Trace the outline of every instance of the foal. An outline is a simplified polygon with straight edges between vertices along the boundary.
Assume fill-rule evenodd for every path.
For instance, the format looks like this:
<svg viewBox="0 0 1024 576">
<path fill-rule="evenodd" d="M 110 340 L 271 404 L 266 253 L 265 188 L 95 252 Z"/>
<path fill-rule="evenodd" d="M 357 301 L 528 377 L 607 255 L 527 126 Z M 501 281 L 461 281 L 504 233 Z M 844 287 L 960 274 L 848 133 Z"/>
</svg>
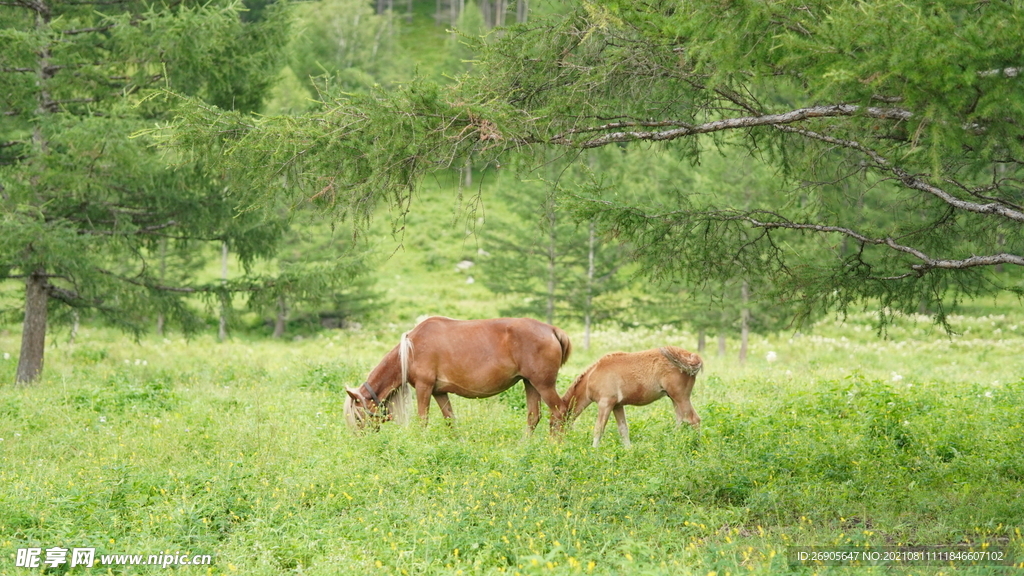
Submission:
<svg viewBox="0 0 1024 576">
<path fill-rule="evenodd" d="M 634 353 L 614 352 L 601 357 L 581 374 L 568 389 L 563 397 L 568 409 L 567 421 L 572 422 L 591 402 L 596 402 L 600 410 L 595 424 L 593 446 L 598 446 L 610 413 L 614 412 L 620 434 L 624 445 L 630 446 L 627 426 L 623 405 L 647 405 L 664 396 L 668 395 L 674 404 L 677 425 L 685 420 L 695 428 L 699 428 L 700 419 L 689 400 L 697 373 L 702 369 L 702 360 L 698 355 L 677 347 L 668 346 Z"/>
</svg>

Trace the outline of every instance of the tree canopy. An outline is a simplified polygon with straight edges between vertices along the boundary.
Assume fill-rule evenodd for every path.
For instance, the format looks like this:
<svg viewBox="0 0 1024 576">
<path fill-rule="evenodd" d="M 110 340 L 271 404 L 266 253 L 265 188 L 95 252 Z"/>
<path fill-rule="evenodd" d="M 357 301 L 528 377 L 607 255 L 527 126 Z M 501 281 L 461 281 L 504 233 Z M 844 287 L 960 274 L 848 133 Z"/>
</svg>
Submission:
<svg viewBox="0 0 1024 576">
<path fill-rule="evenodd" d="M 36 379 L 42 367 L 48 312 L 97 313 L 116 325 L 136 331 L 154 315 L 165 315 L 188 331 L 202 321 L 184 298 L 191 294 L 224 295 L 233 290 L 253 291 L 262 285 L 258 278 L 244 278 L 231 283 L 202 285 L 190 277 L 180 284 L 166 281 L 166 258 L 189 259 L 189 251 L 202 242 L 226 243 L 247 267 L 255 258 L 270 256 L 287 223 L 257 211 L 239 212 L 231 180 L 198 162 L 183 162 L 154 147 L 151 137 L 134 135 L 167 117 L 168 107 L 159 92 L 170 88 L 226 109 L 256 111 L 277 70 L 277 49 L 283 43 L 286 27 L 269 8 L 261 21 L 246 22 L 240 16 L 245 7 L 239 2 L 180 2 L 165 6 L 126 0 L 101 1 L 18 0 L 0 3 L 0 86 L 0 279 L 22 279 L 26 284 L 23 338 L 17 379 L 22 383 Z"/>
<path fill-rule="evenodd" d="M 449 87 L 425 81 L 364 96 L 328 95 L 322 109 L 299 118 L 257 118 L 185 102 L 170 139 L 181 149 L 195 151 L 249 180 L 256 201 L 272 179 L 287 172 L 320 202 L 363 223 L 381 200 L 405 210 L 422 175 L 471 155 L 480 163 L 501 164 L 508 156 L 555 148 L 571 157 L 586 149 L 613 146 L 667 147 L 683 162 L 698 163 L 709 148 L 744 150 L 749 161 L 763 162 L 775 171 L 774 185 L 742 205 L 680 187 L 669 204 L 616 203 L 577 193 L 568 203 L 579 221 L 596 221 L 600 232 L 628 238 L 651 274 L 698 283 L 739 277 L 764 278 L 776 298 L 802 302 L 805 310 L 845 309 L 868 299 L 884 312 L 928 308 L 941 322 L 957 299 L 1009 290 L 1022 294 L 1019 267 L 1024 265 L 1024 194 L 1021 183 L 1024 140 L 1024 92 L 1021 71 L 1024 42 L 1020 2 L 833 1 L 637 2 L 597 0 L 579 2 L 568 13 L 509 28 L 481 42 L 475 68 Z"/>
</svg>

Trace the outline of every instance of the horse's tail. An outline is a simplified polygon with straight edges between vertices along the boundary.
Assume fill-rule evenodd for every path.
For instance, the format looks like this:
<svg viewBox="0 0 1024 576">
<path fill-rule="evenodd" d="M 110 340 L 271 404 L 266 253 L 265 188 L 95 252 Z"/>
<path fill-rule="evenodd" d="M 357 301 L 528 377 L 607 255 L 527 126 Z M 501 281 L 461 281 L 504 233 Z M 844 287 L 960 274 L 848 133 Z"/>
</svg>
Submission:
<svg viewBox="0 0 1024 576">
<path fill-rule="evenodd" d="M 571 355 L 572 349 L 572 345 L 568 336 L 564 331 L 557 327 L 552 326 L 553 332 L 561 347 L 562 353 L 560 365 L 564 365 Z"/>
<path fill-rule="evenodd" d="M 688 352 L 680 348 L 670 347 L 661 347 L 659 350 L 664 357 L 672 364 L 682 372 L 691 376 L 695 376 L 703 369 L 703 362 L 699 355 L 695 353 Z"/>
<path fill-rule="evenodd" d="M 385 402 L 389 412 L 396 423 L 403 424 L 408 423 L 412 396 L 411 386 L 408 381 L 409 365 L 413 349 L 413 345 L 408 332 L 402 335 L 399 346 L 399 355 L 401 375 L 401 383 Z"/>
</svg>

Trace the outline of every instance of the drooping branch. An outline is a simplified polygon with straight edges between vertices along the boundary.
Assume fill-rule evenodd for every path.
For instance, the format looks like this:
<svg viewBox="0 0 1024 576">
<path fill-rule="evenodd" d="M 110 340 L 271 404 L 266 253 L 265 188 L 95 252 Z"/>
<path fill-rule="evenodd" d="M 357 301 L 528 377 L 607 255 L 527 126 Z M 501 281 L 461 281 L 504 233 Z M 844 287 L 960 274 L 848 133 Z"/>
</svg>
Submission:
<svg viewBox="0 0 1024 576">
<path fill-rule="evenodd" d="M 992 214 L 1001 216 L 1015 222 L 1024 223 L 1024 212 L 1000 201 L 993 201 L 986 204 L 981 204 L 960 199 L 939 187 L 929 183 L 918 175 L 911 174 L 902 168 L 891 164 L 888 160 L 872 149 L 856 141 L 840 139 L 811 131 L 788 126 L 774 126 L 780 130 L 791 132 L 813 139 L 862 152 L 870 158 L 878 168 L 886 170 L 892 174 L 906 187 L 927 193 L 958 209 L 979 214 Z"/>
<path fill-rule="evenodd" d="M 793 222 L 785 219 L 769 221 L 757 219 L 754 215 L 759 212 L 744 213 L 740 212 L 725 211 L 711 214 L 711 218 L 726 220 L 739 220 L 747 222 L 753 226 L 764 230 L 779 229 L 801 230 L 822 233 L 838 233 L 854 239 L 863 244 L 886 246 L 894 250 L 914 256 L 924 263 L 909 266 L 918 274 L 922 274 L 932 269 L 966 269 L 981 266 L 989 266 L 1004 264 L 1024 266 L 1024 257 L 1019 255 L 1004 253 L 982 256 L 975 255 L 967 258 L 958 259 L 934 258 L 919 249 L 899 243 L 891 237 L 873 238 L 846 227 Z M 760 213 L 778 217 L 779 215 L 767 212 Z"/>
<path fill-rule="evenodd" d="M 133 277 L 128 277 L 106 269 L 96 268 L 98 272 L 129 284 L 153 290 L 181 294 L 208 294 L 224 292 L 258 292 L 276 286 L 277 282 L 271 278 L 260 282 L 251 282 L 222 284 L 197 286 L 170 286 Z"/>
<path fill-rule="evenodd" d="M 131 232 L 130 235 L 145 235 L 171 227 L 178 226 L 179 222 L 173 220 L 164 223 L 140 228 Z M 82 229 L 78 232 L 82 234 L 93 235 L 122 236 L 126 233 L 120 230 L 92 230 Z"/>
<path fill-rule="evenodd" d="M 905 244 L 890 236 L 877 237 L 866 234 L 850 227 L 793 221 L 782 215 L 768 210 L 692 209 L 653 214 L 633 208 L 628 210 L 631 220 L 679 227 L 682 221 L 700 221 L 706 230 L 712 222 L 740 222 L 762 232 L 754 238 L 748 238 L 738 248 L 739 253 L 761 241 L 766 241 L 779 251 L 768 233 L 773 230 L 790 230 L 823 234 L 838 234 L 854 240 L 861 246 L 879 246 L 914 257 L 921 262 L 908 265 L 910 272 L 895 276 L 870 276 L 878 280 L 894 280 L 915 276 L 921 276 L 934 269 L 960 270 L 1004 264 L 1024 267 L 1024 256 L 1003 252 L 987 255 L 973 255 L 963 258 L 951 258 L 935 257 L 918 248 Z M 590 198 L 576 197 L 585 203 L 602 205 L 615 210 L 623 208 L 610 201 Z"/>
<path fill-rule="evenodd" d="M 764 126 L 779 126 L 816 118 L 847 117 L 861 114 L 871 118 L 887 120 L 908 120 L 913 114 L 909 111 L 898 108 L 882 108 L 843 104 L 826 106 L 818 106 L 793 110 L 786 113 L 723 119 L 696 125 L 690 125 L 682 122 L 660 123 L 625 122 L 611 123 L 600 126 L 573 129 L 551 138 L 550 143 L 565 145 L 574 145 L 584 148 L 596 148 L 610 144 L 643 141 L 655 142 L 672 140 L 693 135 L 706 134 L 734 129 Z M 674 129 L 659 131 L 620 131 L 609 133 L 593 139 L 576 142 L 569 137 L 576 134 L 617 129 L 623 127 L 655 127 L 673 124 Z"/>
</svg>

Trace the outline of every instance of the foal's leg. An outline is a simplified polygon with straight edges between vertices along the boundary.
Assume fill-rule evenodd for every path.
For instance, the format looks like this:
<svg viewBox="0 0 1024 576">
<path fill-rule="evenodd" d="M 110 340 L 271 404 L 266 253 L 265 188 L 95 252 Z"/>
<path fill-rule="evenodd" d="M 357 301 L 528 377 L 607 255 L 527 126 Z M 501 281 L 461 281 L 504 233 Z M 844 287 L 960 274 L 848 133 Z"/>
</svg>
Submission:
<svg viewBox="0 0 1024 576">
<path fill-rule="evenodd" d="M 613 412 L 615 417 L 622 442 L 625 447 L 630 447 L 631 443 L 629 438 L 628 427 L 625 416 L 623 406 L 618 405 L 614 407 Z"/>
<path fill-rule="evenodd" d="M 685 421 L 696 429 L 699 429 L 701 419 L 693 407 L 690 400 L 691 392 L 695 382 L 695 376 L 682 374 L 679 386 L 666 387 L 666 391 L 672 400 L 675 410 L 676 422 L 678 426 Z"/>
<path fill-rule="evenodd" d="M 598 414 L 594 429 L 594 437 L 592 446 L 595 448 L 598 446 L 607 422 L 608 418 L 611 413 L 614 406 L 614 400 L 610 399 L 602 399 L 598 404 Z"/>
<path fill-rule="evenodd" d="M 447 393 L 441 393 L 437 394 L 433 394 L 433 397 L 437 403 L 441 411 L 444 418 L 450 421 L 454 416 L 450 400 Z"/>
</svg>

